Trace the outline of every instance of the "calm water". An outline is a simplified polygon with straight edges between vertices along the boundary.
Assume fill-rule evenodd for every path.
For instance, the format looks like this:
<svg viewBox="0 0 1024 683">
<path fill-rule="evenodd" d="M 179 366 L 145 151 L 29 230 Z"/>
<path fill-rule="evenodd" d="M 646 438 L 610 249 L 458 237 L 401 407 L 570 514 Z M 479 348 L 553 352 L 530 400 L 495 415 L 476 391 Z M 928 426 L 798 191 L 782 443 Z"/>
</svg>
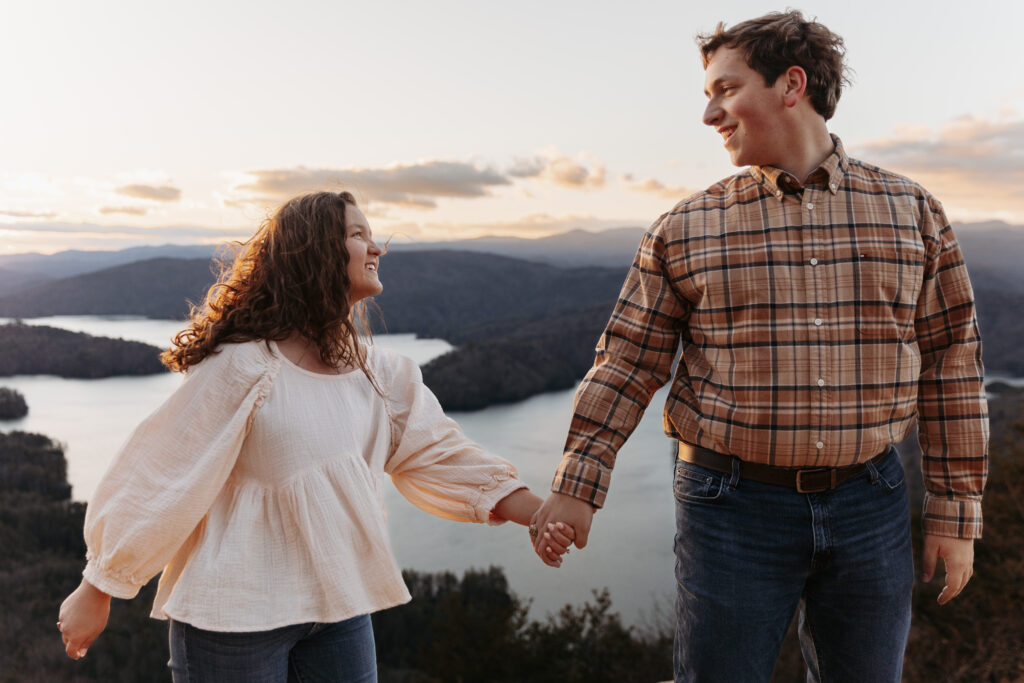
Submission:
<svg viewBox="0 0 1024 683">
<path fill-rule="evenodd" d="M 661 431 L 660 412 L 665 393 L 659 393 L 638 429 L 620 454 L 606 508 L 597 513 L 587 549 L 573 551 L 560 570 L 545 567 L 533 554 L 525 529 L 512 523 L 497 527 L 454 523 L 432 517 L 409 504 L 391 487 L 386 495 L 392 544 L 401 566 L 424 571 L 461 571 L 473 567 L 502 566 L 516 594 L 533 601 L 532 614 L 537 619 L 567 603 L 579 604 L 591 597 L 591 591 L 608 586 L 615 608 L 627 623 L 644 624 L 659 610 L 670 614 L 674 590 L 672 540 L 675 526 L 671 482 L 672 449 Z M 74 499 L 87 500 L 114 454 L 132 429 L 180 385 L 180 376 L 169 373 L 156 376 L 81 380 L 42 376 L 0 377 L 0 384 L 23 392 L 31 412 L 22 420 L 0 422 L 0 429 L 40 432 L 64 443 Z M 498 406 L 471 413 L 451 413 L 470 438 L 511 461 L 530 488 L 544 496 L 560 457 L 571 410 L 572 390 L 541 395 L 513 405 Z M 166 347 L 180 323 L 125 317 L 62 316 L 26 321 L 98 335 L 143 341 Z M 376 344 L 398 351 L 422 364 L 452 348 L 442 340 L 415 339 L 412 335 L 377 336 Z"/>
</svg>

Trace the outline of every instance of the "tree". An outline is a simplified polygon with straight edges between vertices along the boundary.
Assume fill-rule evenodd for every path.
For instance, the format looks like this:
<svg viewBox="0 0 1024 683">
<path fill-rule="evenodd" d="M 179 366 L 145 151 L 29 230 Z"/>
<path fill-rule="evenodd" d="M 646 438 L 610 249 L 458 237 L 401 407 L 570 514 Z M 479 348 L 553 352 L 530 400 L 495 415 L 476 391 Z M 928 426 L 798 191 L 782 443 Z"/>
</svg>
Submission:
<svg viewBox="0 0 1024 683">
<path fill-rule="evenodd" d="M 9 420 L 22 418 L 28 414 L 28 407 L 23 395 L 16 390 L 6 387 L 0 387 L 0 420 Z"/>
</svg>

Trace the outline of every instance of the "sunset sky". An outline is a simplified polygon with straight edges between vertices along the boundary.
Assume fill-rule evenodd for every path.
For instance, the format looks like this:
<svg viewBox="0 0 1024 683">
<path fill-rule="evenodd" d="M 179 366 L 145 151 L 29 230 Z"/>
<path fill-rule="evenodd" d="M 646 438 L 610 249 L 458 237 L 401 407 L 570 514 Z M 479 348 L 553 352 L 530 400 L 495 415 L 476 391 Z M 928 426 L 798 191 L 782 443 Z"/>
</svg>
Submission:
<svg viewBox="0 0 1024 683">
<path fill-rule="evenodd" d="M 361 198 L 376 234 L 423 241 L 489 235 L 541 236 L 567 230 L 647 225 L 681 198 L 733 172 L 719 135 L 701 124 L 703 74 L 692 37 L 723 20 L 730 24 L 785 6 L 739 0 L 719 2 L 486 1 L 182 2 L 5 2 L 0 28 L 0 253 L 209 242 L 249 235 L 272 206 L 308 188 L 352 189 Z M 952 220 L 1024 222 L 1024 58 L 1020 57 L 1024 3 L 990 0 L 931 2 L 826 0 L 795 5 L 845 37 L 854 79 L 830 125 L 853 156 L 911 176 L 941 198 Z"/>
</svg>

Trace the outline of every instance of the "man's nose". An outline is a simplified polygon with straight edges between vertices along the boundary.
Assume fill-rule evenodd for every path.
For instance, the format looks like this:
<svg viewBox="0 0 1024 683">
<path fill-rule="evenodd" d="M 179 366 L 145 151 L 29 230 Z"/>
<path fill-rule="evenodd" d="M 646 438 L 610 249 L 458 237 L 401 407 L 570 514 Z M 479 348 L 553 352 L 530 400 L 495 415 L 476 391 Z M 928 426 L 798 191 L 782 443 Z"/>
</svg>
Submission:
<svg viewBox="0 0 1024 683">
<path fill-rule="evenodd" d="M 722 111 L 714 101 L 709 101 L 709 102 L 704 111 L 702 119 L 704 124 L 713 127 L 717 125 L 721 118 Z"/>
</svg>

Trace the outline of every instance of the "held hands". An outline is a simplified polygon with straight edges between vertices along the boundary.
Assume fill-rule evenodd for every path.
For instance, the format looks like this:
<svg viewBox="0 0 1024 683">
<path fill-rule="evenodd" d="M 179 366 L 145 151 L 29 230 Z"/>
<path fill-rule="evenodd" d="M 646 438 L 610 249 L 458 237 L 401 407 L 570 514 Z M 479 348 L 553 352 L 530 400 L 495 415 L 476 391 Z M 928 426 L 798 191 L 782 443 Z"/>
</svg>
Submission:
<svg viewBox="0 0 1024 683">
<path fill-rule="evenodd" d="M 922 571 L 921 580 L 926 583 L 930 582 L 934 575 L 938 558 L 942 558 L 945 570 L 945 584 L 937 600 L 940 605 L 946 604 L 960 593 L 973 575 L 974 545 L 973 539 L 963 539 L 925 534 L 923 544 Z"/>
<path fill-rule="evenodd" d="M 536 529 L 531 522 L 543 500 L 524 487 L 510 494 L 498 502 L 491 514 L 496 518 L 528 526 L 530 530 L 531 541 L 535 541 Z M 568 529 L 563 525 L 562 529 L 553 529 L 550 536 L 551 540 L 550 547 L 546 548 L 541 557 L 544 562 L 550 566 L 557 567 L 561 565 L 561 554 L 568 552 L 568 545 L 572 542 L 572 538 L 564 534 Z"/>
<path fill-rule="evenodd" d="M 593 507 L 587 502 L 565 494 L 551 493 L 533 516 L 531 523 L 531 536 L 533 536 L 534 550 L 544 563 L 554 567 L 561 566 L 561 554 L 567 554 L 570 543 L 574 543 L 579 549 L 586 546 L 593 515 Z M 533 528 L 538 531 L 535 537 L 532 533 Z M 557 561 L 552 561 L 553 554 Z"/>
<path fill-rule="evenodd" d="M 83 579 L 78 588 L 67 597 L 60 607 L 58 628 L 61 632 L 67 655 L 76 660 L 84 656 L 92 643 L 105 628 L 109 615 L 110 597 Z"/>
</svg>

